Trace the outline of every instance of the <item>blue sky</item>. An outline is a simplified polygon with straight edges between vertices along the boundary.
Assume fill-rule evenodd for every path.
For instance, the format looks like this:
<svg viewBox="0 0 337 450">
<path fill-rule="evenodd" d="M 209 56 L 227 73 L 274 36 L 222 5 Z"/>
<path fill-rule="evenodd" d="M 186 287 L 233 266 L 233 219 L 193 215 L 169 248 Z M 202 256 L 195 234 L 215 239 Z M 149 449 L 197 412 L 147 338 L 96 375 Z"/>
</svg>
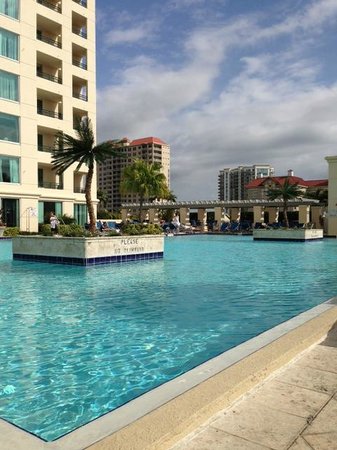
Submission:
<svg viewBox="0 0 337 450">
<path fill-rule="evenodd" d="M 97 20 L 97 128 L 99 141 L 127 136 L 132 139 L 155 135 L 171 145 L 171 188 L 180 200 L 217 199 L 217 177 L 220 170 L 226 167 L 264 163 L 273 165 L 276 175 L 285 175 L 288 169 L 294 169 L 295 175 L 308 179 L 327 178 L 327 164 L 323 157 L 337 154 L 337 63 L 336 46 L 337 0 L 96 0 Z"/>
</svg>

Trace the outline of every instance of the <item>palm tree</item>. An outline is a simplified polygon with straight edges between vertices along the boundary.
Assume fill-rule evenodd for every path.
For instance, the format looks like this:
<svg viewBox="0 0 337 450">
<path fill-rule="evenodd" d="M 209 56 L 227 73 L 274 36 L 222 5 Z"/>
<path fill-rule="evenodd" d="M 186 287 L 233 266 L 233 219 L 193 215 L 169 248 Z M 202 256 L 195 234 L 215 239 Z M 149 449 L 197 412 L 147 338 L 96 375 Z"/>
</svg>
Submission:
<svg viewBox="0 0 337 450">
<path fill-rule="evenodd" d="M 92 181 L 95 167 L 95 163 L 102 163 L 107 157 L 116 156 L 120 156 L 114 149 L 119 146 L 119 141 L 108 141 L 95 145 L 95 138 L 90 119 L 86 118 L 76 122 L 75 129 L 76 137 L 60 132 L 56 134 L 56 145 L 52 153 L 52 159 L 53 169 L 57 174 L 61 174 L 73 164 L 77 162 L 76 172 L 80 169 L 83 164 L 88 167 L 85 186 L 85 195 L 89 218 L 89 231 L 94 234 L 96 227 L 96 219 L 91 195 Z"/>
<path fill-rule="evenodd" d="M 163 198 L 167 196 L 169 191 L 168 189 L 165 175 L 161 171 L 161 165 L 157 163 L 148 163 L 145 161 L 137 158 L 134 162 L 125 168 L 122 175 L 122 180 L 120 188 L 122 193 L 133 193 L 139 195 L 139 219 L 141 222 L 144 201 L 150 197 Z"/>
<path fill-rule="evenodd" d="M 298 183 L 291 184 L 289 178 L 290 177 L 286 177 L 283 183 L 278 186 L 279 187 L 269 188 L 267 192 L 267 197 L 271 200 L 275 200 L 281 198 L 283 202 L 283 207 L 285 224 L 286 228 L 289 228 L 289 222 L 287 213 L 288 209 L 288 204 L 289 200 L 299 197 L 303 196 L 303 191 L 298 185 Z"/>
</svg>

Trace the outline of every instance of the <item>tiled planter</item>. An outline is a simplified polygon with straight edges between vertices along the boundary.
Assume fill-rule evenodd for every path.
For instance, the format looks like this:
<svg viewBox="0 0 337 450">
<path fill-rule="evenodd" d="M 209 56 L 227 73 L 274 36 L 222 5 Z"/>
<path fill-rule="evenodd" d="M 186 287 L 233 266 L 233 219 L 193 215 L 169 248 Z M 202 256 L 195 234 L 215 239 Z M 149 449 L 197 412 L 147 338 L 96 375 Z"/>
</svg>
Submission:
<svg viewBox="0 0 337 450">
<path fill-rule="evenodd" d="M 323 229 L 310 229 L 300 228 L 298 229 L 259 229 L 253 230 L 253 240 L 275 240 L 298 241 L 303 241 L 314 240 L 323 238 Z"/>
<path fill-rule="evenodd" d="M 164 236 L 160 235 L 144 235 L 140 236 L 118 236 L 114 237 L 74 238 L 35 236 L 20 236 L 13 238 L 13 260 L 19 260 L 54 263 L 86 266 L 111 263 L 162 258 L 164 251 Z"/>
</svg>

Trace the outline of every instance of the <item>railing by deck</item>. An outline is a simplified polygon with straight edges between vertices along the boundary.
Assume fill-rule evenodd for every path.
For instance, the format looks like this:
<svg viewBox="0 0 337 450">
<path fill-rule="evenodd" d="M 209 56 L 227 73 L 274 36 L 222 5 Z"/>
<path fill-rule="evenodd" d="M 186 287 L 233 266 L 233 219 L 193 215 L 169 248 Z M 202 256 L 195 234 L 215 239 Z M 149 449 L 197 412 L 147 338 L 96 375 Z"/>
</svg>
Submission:
<svg viewBox="0 0 337 450">
<path fill-rule="evenodd" d="M 54 150 L 54 147 L 45 145 L 38 145 L 38 151 L 50 153 Z"/>
<path fill-rule="evenodd" d="M 42 4 L 40 5 L 46 6 L 46 7 L 59 13 L 61 13 L 62 12 L 61 5 L 51 3 L 46 0 L 37 0 L 37 3 Z"/>
<path fill-rule="evenodd" d="M 41 70 L 37 70 L 37 76 L 59 84 L 62 84 L 62 78 L 57 76 L 56 76 L 40 71 Z"/>
<path fill-rule="evenodd" d="M 48 182 L 44 182 L 40 181 L 38 183 L 38 187 L 43 188 L 49 189 L 53 189 L 62 190 L 63 188 L 63 183 Z"/>
<path fill-rule="evenodd" d="M 48 110 L 41 108 L 38 107 L 37 110 L 37 114 L 43 115 L 46 116 L 53 118 L 56 118 L 62 120 L 63 118 L 63 114 L 58 112 Z"/>
<path fill-rule="evenodd" d="M 87 30 L 80 28 L 73 27 L 72 30 L 73 33 L 86 39 L 87 39 Z"/>
<path fill-rule="evenodd" d="M 72 63 L 72 64 L 85 70 L 87 70 L 87 62 L 84 62 L 79 59 L 73 58 Z"/>
<path fill-rule="evenodd" d="M 87 0 L 73 0 L 74 2 L 80 4 L 82 6 L 87 7 Z"/>
<path fill-rule="evenodd" d="M 42 34 L 43 33 L 37 32 L 36 37 L 39 40 L 43 42 L 48 43 L 48 44 L 58 48 L 62 48 L 62 46 L 61 42 L 58 41 Z"/>
<path fill-rule="evenodd" d="M 76 187 L 74 189 L 74 193 L 80 193 L 84 194 L 85 193 L 85 189 L 84 188 L 80 188 Z"/>
<path fill-rule="evenodd" d="M 73 93 L 73 97 L 84 101 L 88 101 L 88 97 L 87 94 L 85 94 Z"/>
</svg>

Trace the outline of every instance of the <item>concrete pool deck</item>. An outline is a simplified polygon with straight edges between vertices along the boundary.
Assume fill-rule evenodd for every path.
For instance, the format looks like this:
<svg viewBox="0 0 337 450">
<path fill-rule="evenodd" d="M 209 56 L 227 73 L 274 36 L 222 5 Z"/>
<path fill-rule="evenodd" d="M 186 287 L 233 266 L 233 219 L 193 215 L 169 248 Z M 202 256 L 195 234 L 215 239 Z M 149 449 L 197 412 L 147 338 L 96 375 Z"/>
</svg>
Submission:
<svg viewBox="0 0 337 450">
<path fill-rule="evenodd" d="M 114 411 L 82 427 L 55 441 L 47 443 L 1 420 L 0 425 L 0 449 L 5 450 L 85 450 L 163 450 L 167 449 L 182 450 L 250 449 L 333 450 L 337 437 L 335 429 L 335 419 L 337 411 L 337 299 L 334 298 L 296 317 L 205 363 Z M 235 403 L 242 394 L 246 394 L 240 402 Z M 255 388 L 262 382 L 261 388 Z"/>
</svg>

